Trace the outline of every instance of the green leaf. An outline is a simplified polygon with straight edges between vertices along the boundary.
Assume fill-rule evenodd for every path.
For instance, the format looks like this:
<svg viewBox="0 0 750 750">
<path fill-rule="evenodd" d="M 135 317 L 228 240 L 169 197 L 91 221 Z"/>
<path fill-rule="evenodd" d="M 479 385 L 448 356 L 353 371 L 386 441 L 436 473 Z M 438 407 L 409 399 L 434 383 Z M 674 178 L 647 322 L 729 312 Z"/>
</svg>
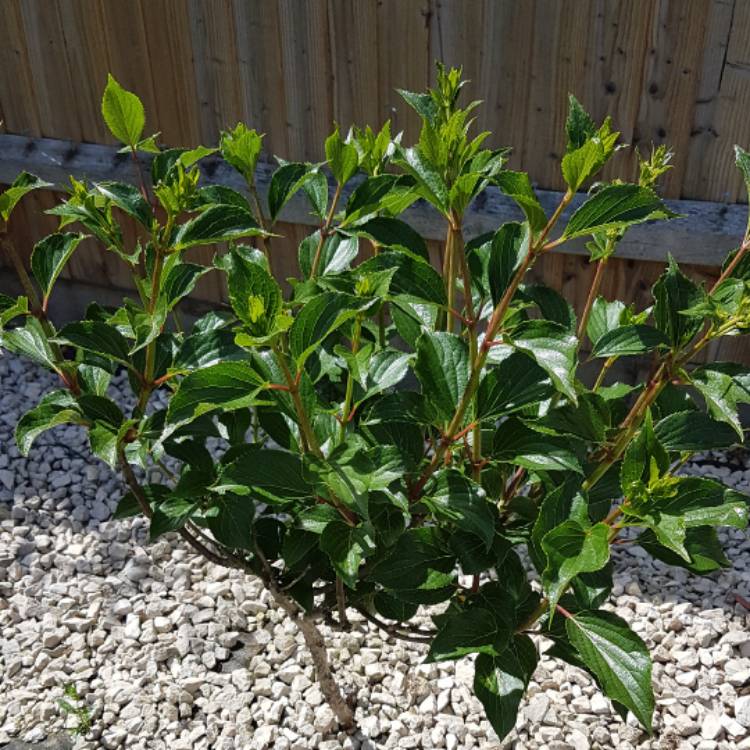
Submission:
<svg viewBox="0 0 750 750">
<path fill-rule="evenodd" d="M 584 393 L 579 398 L 578 405 L 566 404 L 551 408 L 541 417 L 529 423 L 533 428 L 543 432 L 551 432 L 558 435 L 567 435 L 590 442 L 603 442 L 611 423 L 610 413 L 606 401 L 596 394 L 590 393 Z"/>
<path fill-rule="evenodd" d="M 582 119 L 576 117 L 577 125 L 575 129 L 576 136 L 570 138 L 573 131 L 569 130 L 568 150 L 562 160 L 562 170 L 563 176 L 572 193 L 578 191 L 585 181 L 598 172 L 614 153 L 619 133 L 611 131 L 611 122 L 608 117 L 597 131 L 592 131 L 592 124 L 589 117 L 587 127 L 580 127 Z"/>
<path fill-rule="evenodd" d="M 638 536 L 637 541 L 645 550 L 655 558 L 669 565 L 684 568 L 698 575 L 707 575 L 717 570 L 731 567 L 731 563 L 724 554 L 715 529 L 707 526 L 699 526 L 686 530 L 683 545 L 689 559 L 687 560 L 672 550 L 660 544 L 657 537 L 652 530 L 648 529 Z"/>
<path fill-rule="evenodd" d="M 424 198 L 442 213 L 448 211 L 448 189 L 446 184 L 433 163 L 421 153 L 420 149 L 415 147 L 405 148 L 399 148 L 399 163 L 416 181 L 418 187 Z"/>
<path fill-rule="evenodd" d="M 182 423 L 196 418 L 219 407 L 226 411 L 254 405 L 265 382 L 253 367 L 247 362 L 222 362 L 192 372 L 182 379 L 168 406 L 167 421 L 173 424 Z"/>
<path fill-rule="evenodd" d="M 356 148 L 341 138 L 338 126 L 332 135 L 328 137 L 325 142 L 325 151 L 328 164 L 334 177 L 339 185 L 343 185 L 351 179 L 357 171 L 358 165 L 358 156 Z"/>
<path fill-rule="evenodd" d="M 371 274 L 386 271 L 392 271 L 392 277 L 390 282 L 389 291 L 392 296 L 398 295 L 416 303 L 426 302 L 439 305 L 446 305 L 445 287 L 441 275 L 426 261 L 418 257 L 395 251 L 382 251 L 375 257 L 369 259 L 357 267 L 361 278 Z"/>
<path fill-rule="evenodd" d="M 150 205 L 136 186 L 114 181 L 105 181 L 95 184 L 96 189 L 116 206 L 150 230 L 153 222 L 153 215 Z"/>
<path fill-rule="evenodd" d="M 318 179 L 321 174 L 316 166 L 297 162 L 282 163 L 272 176 L 269 187 L 268 199 L 269 211 L 272 222 L 276 221 L 281 210 L 292 197 L 310 181 Z M 327 204 L 327 184 L 323 175 L 323 182 L 325 182 L 325 198 Z M 316 206 L 318 213 L 321 206 Z"/>
<path fill-rule="evenodd" d="M 175 250 L 182 250 L 189 247 L 229 241 L 245 237 L 257 236 L 265 234 L 252 215 L 248 210 L 236 205 L 228 205 L 218 204 L 209 207 L 194 218 L 181 225 L 178 229 L 173 239 L 172 246 Z"/>
<path fill-rule="evenodd" d="M 79 425 L 85 421 L 72 395 L 67 391 L 57 390 L 46 394 L 37 405 L 22 416 L 16 425 L 15 432 L 16 443 L 22 455 L 27 456 L 36 438 L 45 431 L 58 425 L 70 423 Z"/>
<path fill-rule="evenodd" d="M 571 217 L 563 233 L 563 238 L 570 239 L 606 230 L 623 230 L 630 226 L 650 220 L 675 218 L 677 215 L 670 211 L 656 194 L 650 189 L 634 184 L 612 184 L 602 188 L 580 206 Z"/>
<path fill-rule="evenodd" d="M 15 318 L 29 313 L 28 300 L 26 296 L 21 296 L 14 298 L 8 296 L 0 293 L 0 332 L 6 324 Z"/>
<path fill-rule="evenodd" d="M 192 293 L 199 278 L 212 269 L 197 264 L 187 263 L 178 263 L 170 268 L 169 272 L 162 278 L 162 289 L 167 310 L 171 310 L 182 298 Z"/>
<path fill-rule="evenodd" d="M 335 231 L 323 240 L 317 271 L 318 277 L 334 273 L 340 273 L 349 269 L 356 258 L 358 253 L 358 241 L 356 237 L 350 237 Z M 320 242 L 320 230 L 307 237 L 300 243 L 298 256 L 300 268 L 307 279 L 311 276 L 312 268 Z"/>
<path fill-rule="evenodd" d="M 515 464 L 531 470 L 542 471 L 570 471 L 583 473 L 578 458 L 571 448 L 570 440 L 540 433 L 529 428 L 513 416 L 499 426 L 495 435 L 493 447 L 493 456 L 498 460 Z"/>
<path fill-rule="evenodd" d="M 575 577 L 583 573 L 590 573 L 603 569 L 609 560 L 609 540 L 610 528 L 607 524 L 599 523 L 589 527 L 585 527 L 572 518 L 551 530 L 540 541 L 548 562 L 543 574 L 543 584 L 550 603 L 550 610 L 553 614 L 558 601 Z"/>
<path fill-rule="evenodd" d="M 467 609 L 446 614 L 446 619 L 432 640 L 426 662 L 434 662 L 458 659 L 474 653 L 500 657 L 507 648 L 513 634 L 512 624 L 504 611 L 492 612 L 480 606 L 472 606 Z"/>
<path fill-rule="evenodd" d="M 127 367 L 131 366 L 128 341 L 124 337 L 114 326 L 99 321 L 89 320 L 84 320 L 77 322 L 70 323 L 60 330 L 58 335 L 60 339 L 68 342 L 77 347 L 119 362 Z"/>
<path fill-rule="evenodd" d="M 750 403 L 750 371 L 743 367 L 733 363 L 713 363 L 697 368 L 690 373 L 690 380 L 693 386 L 700 392 L 704 399 L 709 413 L 714 419 L 726 422 L 732 426 L 741 440 L 745 437 L 738 413 L 738 404 L 745 403 Z"/>
<path fill-rule="evenodd" d="M 25 320 L 23 326 L 18 327 L 4 331 L 0 337 L 0 345 L 10 351 L 22 355 L 39 364 L 50 369 L 56 369 L 55 358 L 42 325 L 36 317 L 28 316 Z"/>
<path fill-rule="evenodd" d="M 48 183 L 27 172 L 22 171 L 8 188 L 0 194 L 0 218 L 7 223 L 14 208 L 24 195 L 36 189 L 52 187 L 51 183 Z"/>
<path fill-rule="evenodd" d="M 480 383 L 478 394 L 477 416 L 483 419 L 496 419 L 501 416 L 516 412 L 529 405 L 541 402 L 552 395 L 554 391 L 546 371 L 542 368 L 529 356 L 520 352 L 512 352 L 496 366 L 490 367 Z"/>
<path fill-rule="evenodd" d="M 735 162 L 742 175 L 746 187 L 746 191 L 750 194 L 750 153 L 742 148 L 738 145 L 735 145 Z"/>
<path fill-rule="evenodd" d="M 667 268 L 654 286 L 652 291 L 655 302 L 653 313 L 657 328 L 667 336 L 673 348 L 678 348 L 686 343 L 699 331 L 703 324 L 702 316 L 692 317 L 680 314 L 680 312 L 696 306 L 703 301 L 704 293 L 697 285 L 681 272 L 674 259 L 670 254 Z"/>
<path fill-rule="evenodd" d="M 31 267 L 34 277 L 41 287 L 44 300 L 47 300 L 60 273 L 76 248 L 86 236 L 82 234 L 62 233 L 56 233 L 46 237 L 35 245 L 31 257 Z"/>
<path fill-rule="evenodd" d="M 606 357 L 642 354 L 663 346 L 668 346 L 669 342 L 663 333 L 657 329 L 644 324 L 634 324 L 617 327 L 609 330 L 596 339 L 591 353 L 591 357 Z"/>
<path fill-rule="evenodd" d="M 101 104 L 102 115 L 110 131 L 118 140 L 134 149 L 140 139 L 145 125 L 145 114 L 142 102 L 136 95 L 122 88 L 110 73 L 108 77 Z"/>
<path fill-rule="evenodd" d="M 235 343 L 235 335 L 233 331 L 222 329 L 217 329 L 193 334 L 185 338 L 178 352 L 175 356 L 171 370 L 179 372 L 185 372 L 211 366 L 220 362 L 247 358 L 247 353 Z"/>
<path fill-rule="evenodd" d="M 546 215 L 531 184 L 528 174 L 524 172 L 517 172 L 503 169 L 493 180 L 500 190 L 514 200 L 522 210 L 533 232 L 537 232 L 545 227 L 547 220 Z"/>
<path fill-rule="evenodd" d="M 373 567 L 370 578 L 388 589 L 396 591 L 433 590 L 449 586 L 453 580 L 453 571 L 456 558 L 442 537 L 440 529 L 433 527 L 422 527 L 407 530 L 399 539 L 389 556 Z"/>
<path fill-rule="evenodd" d="M 566 152 L 570 152 L 580 148 L 591 138 L 596 135 L 597 129 L 595 124 L 590 116 L 573 94 L 568 94 L 568 101 L 569 107 L 565 127 L 567 139 L 566 148 Z"/>
<path fill-rule="evenodd" d="M 481 653 L 475 663 L 474 692 L 484 708 L 488 719 L 495 732 L 501 740 L 514 729 L 518 708 L 538 662 L 536 647 L 527 635 L 516 635 L 502 655 L 494 657 Z"/>
<path fill-rule="evenodd" d="M 439 418 L 447 421 L 452 418 L 467 386 L 469 375 L 469 358 L 468 348 L 465 341 L 457 335 L 444 332 L 424 331 L 417 341 L 417 354 L 414 371 L 422 386 L 423 394 L 436 411 Z"/>
<path fill-rule="evenodd" d="M 141 507 L 136 498 L 130 491 L 122 496 L 113 515 L 113 519 L 121 519 L 139 515 L 141 512 Z M 146 500 L 149 506 L 153 509 L 166 499 L 170 492 L 170 488 L 165 485 L 148 483 L 150 484 L 141 484 L 141 489 Z"/>
<path fill-rule="evenodd" d="M 237 458 L 224 467 L 214 488 L 215 492 L 232 492 L 239 495 L 250 495 L 262 501 L 274 504 L 285 504 L 293 501 L 311 497 L 312 489 L 303 476 L 302 460 L 300 456 L 280 450 L 247 446 Z"/>
<path fill-rule="evenodd" d="M 262 137 L 253 129 L 249 129 L 242 123 L 238 123 L 233 130 L 221 132 L 219 148 L 223 158 L 232 166 L 240 172 L 248 183 L 254 183 L 255 171 L 262 146 Z"/>
<path fill-rule="evenodd" d="M 253 550 L 252 530 L 255 513 L 255 504 L 248 498 L 227 493 L 223 496 L 216 498 L 207 519 L 208 526 L 216 540 L 228 547 L 235 549 Z"/>
<path fill-rule="evenodd" d="M 493 236 L 488 267 L 488 274 L 493 303 L 497 305 L 507 289 L 514 275 L 529 252 L 530 236 L 528 224 L 515 222 L 509 222 L 502 225 Z"/>
<path fill-rule="evenodd" d="M 346 585 L 353 589 L 356 588 L 359 578 L 359 569 L 367 554 L 372 551 L 373 545 L 363 528 L 350 526 L 342 520 L 335 520 L 326 525 L 320 538 L 320 549 L 327 554 L 335 570 L 341 577 Z"/>
<path fill-rule="evenodd" d="M 397 218 L 378 216 L 370 219 L 366 222 L 358 225 L 350 231 L 369 238 L 384 248 L 409 252 L 429 263 L 429 255 L 425 241 L 419 233 L 403 221 Z"/>
<path fill-rule="evenodd" d="M 629 709 L 650 733 L 654 699 L 651 684 L 651 662 L 646 646 L 637 634 L 632 631 L 624 620 L 609 612 L 598 611 L 578 614 L 566 620 L 566 632 L 582 661 L 595 676 L 605 694 L 611 699 Z"/>
<path fill-rule="evenodd" d="M 429 489 L 429 496 L 422 500 L 439 521 L 454 524 L 460 530 L 474 534 L 484 542 L 486 551 L 491 548 L 495 535 L 495 518 L 494 507 L 489 501 L 483 488 L 456 470 L 450 469 L 439 473 L 434 486 Z"/>
<path fill-rule="evenodd" d="M 277 316 L 281 312 L 282 306 L 281 289 L 275 280 L 261 264 L 248 261 L 235 251 L 225 257 L 229 291 L 229 299 L 234 311 L 252 336 L 261 337 L 268 335 L 273 331 Z"/>
<path fill-rule="evenodd" d="M 547 372 L 556 388 L 573 402 L 577 403 L 577 395 L 574 385 L 574 378 L 578 340 L 561 325 L 543 320 L 531 320 L 521 324 L 513 331 L 511 344 L 517 349 L 533 357 L 539 366 Z"/>
<path fill-rule="evenodd" d="M 730 447 L 738 441 L 736 431 L 729 425 L 724 422 L 717 421 L 699 411 L 688 411 L 671 414 L 658 422 L 655 427 L 655 435 L 667 451 L 698 451 Z"/>
<path fill-rule="evenodd" d="M 334 292 L 325 292 L 308 300 L 297 315 L 289 331 L 289 340 L 290 352 L 300 367 L 314 350 L 319 345 L 332 333 L 372 304 L 373 300 L 365 300 L 347 294 Z"/>
</svg>

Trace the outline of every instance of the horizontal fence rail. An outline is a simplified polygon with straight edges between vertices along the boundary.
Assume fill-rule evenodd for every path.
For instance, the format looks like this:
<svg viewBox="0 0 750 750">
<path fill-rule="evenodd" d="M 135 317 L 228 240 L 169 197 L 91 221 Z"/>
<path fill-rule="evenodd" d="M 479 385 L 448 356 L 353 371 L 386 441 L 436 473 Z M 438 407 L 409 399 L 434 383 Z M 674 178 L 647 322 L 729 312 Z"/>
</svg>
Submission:
<svg viewBox="0 0 750 750">
<path fill-rule="evenodd" d="M 681 263 L 712 267 L 720 266 L 729 251 L 737 246 L 745 230 L 748 209 L 747 205 L 691 200 L 667 200 L 667 206 L 682 217 L 669 221 L 659 221 L 631 228 L 617 247 L 616 256 L 623 259 L 664 262 L 670 254 Z M 20 171 L 26 170 L 51 183 L 57 189 L 67 189 L 70 174 L 79 180 L 136 182 L 136 173 L 130 156 L 120 152 L 116 146 L 72 142 L 60 139 L 35 138 L 6 134 L 0 136 L 0 183 L 10 183 Z M 497 229 L 502 223 L 524 218 L 515 203 L 496 188 L 490 187 L 473 202 L 465 217 L 464 226 L 467 239 Z M 444 222 L 425 201 L 419 201 L 404 213 L 403 218 L 427 240 L 442 240 L 445 234 Z M 221 158 L 208 157 L 200 163 L 203 184 L 223 184 L 242 191 L 246 188 L 243 178 Z M 300 192 L 284 207 L 280 219 L 289 223 L 313 226 L 319 222 L 310 212 L 308 202 Z M 256 181 L 261 197 L 265 199 L 275 165 L 266 161 L 259 164 L 256 174 Z M 540 189 L 537 194 L 544 209 L 550 214 L 560 201 L 562 193 Z M 587 255 L 584 240 L 568 242 L 557 251 L 567 254 Z M 587 197 L 580 192 L 563 216 L 563 223 Z M 357 185 L 354 180 L 346 189 L 342 199 Z M 143 154 L 143 160 L 148 166 L 149 154 Z"/>
</svg>

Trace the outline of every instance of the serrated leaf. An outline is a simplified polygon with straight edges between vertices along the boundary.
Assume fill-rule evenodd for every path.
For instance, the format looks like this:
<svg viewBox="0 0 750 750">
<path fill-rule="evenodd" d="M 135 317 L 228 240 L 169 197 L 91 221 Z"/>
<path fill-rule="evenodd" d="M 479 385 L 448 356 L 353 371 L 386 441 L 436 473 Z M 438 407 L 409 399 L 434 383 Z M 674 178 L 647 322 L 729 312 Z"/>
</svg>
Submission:
<svg viewBox="0 0 750 750">
<path fill-rule="evenodd" d="M 670 211 L 656 194 L 650 189 L 634 184 L 611 184 L 600 189 L 574 212 L 563 232 L 563 238 L 570 239 L 607 230 L 623 230 L 630 226 L 650 220 L 675 218 L 677 215 Z"/>
<path fill-rule="evenodd" d="M 515 416 L 500 424 L 494 437 L 493 455 L 497 460 L 514 464 L 531 470 L 542 471 L 570 471 L 583 473 L 578 458 L 571 448 L 571 440 L 540 433 L 527 427 Z"/>
<path fill-rule="evenodd" d="M 490 504 L 484 489 L 456 470 L 449 469 L 439 473 L 434 484 L 423 501 L 439 521 L 455 524 L 458 529 L 475 535 L 484 541 L 486 551 L 491 548 L 495 535 L 495 519 L 494 506 Z"/>
<path fill-rule="evenodd" d="M 286 204 L 298 191 L 304 187 L 307 181 L 313 179 L 313 175 L 318 173 L 317 166 L 296 162 L 289 162 L 281 165 L 272 175 L 269 187 L 268 199 L 269 211 L 272 221 L 276 221 L 281 210 Z M 327 197 L 327 184 L 326 186 L 326 199 Z"/>
<path fill-rule="evenodd" d="M 182 298 L 191 294 L 201 276 L 212 269 L 197 264 L 187 263 L 178 263 L 171 267 L 167 274 L 162 278 L 162 290 L 167 310 L 171 310 Z"/>
<path fill-rule="evenodd" d="M 13 298 L 7 295 L 0 293 L 0 332 L 5 325 L 16 317 L 23 315 L 28 314 L 29 310 L 27 297 L 23 296 L 18 296 L 17 298 Z"/>
<path fill-rule="evenodd" d="M 45 431 L 58 425 L 71 423 L 79 424 L 85 421 L 72 395 L 67 391 L 58 390 L 46 394 L 37 405 L 22 416 L 16 425 L 15 432 L 16 443 L 22 455 L 27 456 L 36 438 Z"/>
<path fill-rule="evenodd" d="M 338 232 L 334 232 L 325 238 L 321 247 L 316 276 L 318 277 L 333 273 L 340 273 L 349 269 L 356 258 L 359 250 L 357 238 L 347 236 Z M 315 233 L 307 237 L 300 243 L 298 257 L 300 268 L 304 276 L 310 278 L 315 257 L 320 245 L 320 230 Z"/>
<path fill-rule="evenodd" d="M 258 236 L 265 234 L 249 211 L 237 205 L 229 205 L 217 204 L 206 209 L 197 216 L 181 225 L 176 232 L 171 246 L 176 250 L 182 250 L 190 247 L 230 241 L 246 237 Z"/>
<path fill-rule="evenodd" d="M 7 223 L 14 208 L 24 195 L 34 190 L 42 188 L 52 187 L 51 183 L 46 182 L 27 172 L 22 171 L 8 188 L 0 194 L 0 218 Z"/>
<path fill-rule="evenodd" d="M 143 225 L 146 229 L 150 229 L 153 221 L 153 214 L 149 204 L 136 186 L 114 181 L 105 181 L 94 184 L 97 191 L 107 198 L 116 206 Z"/>
<path fill-rule="evenodd" d="M 660 544 L 657 537 L 652 530 L 648 529 L 638 536 L 637 541 L 645 550 L 655 558 L 669 565 L 684 568 L 698 575 L 707 575 L 717 570 L 731 567 L 731 563 L 724 554 L 716 530 L 707 526 L 699 526 L 686 530 L 683 545 L 689 559 L 687 560 L 672 550 Z"/>
<path fill-rule="evenodd" d="M 246 329 L 252 336 L 261 337 L 268 335 L 273 330 L 276 319 L 282 308 L 282 296 L 280 287 L 267 270 L 259 263 L 248 261 L 235 251 L 225 257 L 230 303 L 238 318 L 243 322 Z"/>
<path fill-rule="evenodd" d="M 524 172 L 517 172 L 503 169 L 494 179 L 495 183 L 502 192 L 512 198 L 519 206 L 525 215 L 532 230 L 536 232 L 544 228 L 547 222 L 547 217 L 531 184 L 528 174 Z"/>
<path fill-rule="evenodd" d="M 511 621 L 503 611 L 493 612 L 480 606 L 472 606 L 464 610 L 447 614 L 444 622 L 430 644 L 430 649 L 425 661 L 434 662 L 457 659 L 474 653 L 500 657 L 509 645 L 513 632 Z"/>
<path fill-rule="evenodd" d="M 732 426 L 740 439 L 744 438 L 743 428 L 738 415 L 738 404 L 745 403 L 750 403 L 750 371 L 738 364 L 726 362 L 722 363 L 713 363 L 697 368 L 690 373 L 690 382 L 701 394 L 705 400 L 710 415 L 715 419 L 726 422 Z"/>
<path fill-rule="evenodd" d="M 0 346 L 15 353 L 22 355 L 39 364 L 50 369 L 55 369 L 55 358 L 42 325 L 36 317 L 28 316 L 22 326 L 6 330 L 0 335 Z"/>
<path fill-rule="evenodd" d="M 516 635 L 503 653 L 498 658 L 481 653 L 475 663 L 474 693 L 484 707 L 487 718 L 498 737 L 502 739 L 514 728 L 517 716 L 518 708 L 538 662 L 536 647 L 527 635 Z"/>
<path fill-rule="evenodd" d="M 609 542 L 610 526 L 601 522 L 587 528 L 571 518 L 551 530 L 541 539 L 541 546 L 547 558 L 547 565 L 543 574 L 543 584 L 550 603 L 550 611 L 553 613 L 560 598 L 575 577 L 583 573 L 591 573 L 601 569 L 608 563 L 610 549 Z"/>
<path fill-rule="evenodd" d="M 241 173 L 247 182 L 253 182 L 258 159 L 262 148 L 262 136 L 242 123 L 238 123 L 232 131 L 222 131 L 219 148 L 223 158 L 232 166 Z"/>
<path fill-rule="evenodd" d="M 289 331 L 289 341 L 290 351 L 300 368 L 315 348 L 345 323 L 370 306 L 373 302 L 342 293 L 326 292 L 309 299 L 297 315 Z"/>
<path fill-rule="evenodd" d="M 655 328 L 644 324 L 619 326 L 602 334 L 595 342 L 591 352 L 591 357 L 606 357 L 642 354 L 663 346 L 668 346 L 668 340 L 662 332 Z"/>
<path fill-rule="evenodd" d="M 225 410 L 239 409 L 254 404 L 264 384 L 263 379 L 248 362 L 223 362 L 192 372 L 182 379 L 169 404 L 167 414 L 167 421 L 173 424 L 182 423 L 196 418 L 203 414 L 218 408 Z"/>
<path fill-rule="evenodd" d="M 400 251 L 407 251 L 429 262 L 429 255 L 426 244 L 421 235 L 400 219 L 389 217 L 374 217 L 350 230 L 358 235 L 362 235 L 372 240 L 382 247 Z"/>
<path fill-rule="evenodd" d="M 724 448 L 728 447 L 738 442 L 735 430 L 729 425 L 724 422 L 717 421 L 699 411 L 686 411 L 668 415 L 657 423 L 655 427 L 655 435 L 667 451 L 697 451 Z"/>
<path fill-rule="evenodd" d="M 508 287 L 512 278 L 529 251 L 530 236 L 528 224 L 523 223 L 509 222 L 502 225 L 495 234 L 492 241 L 488 267 L 488 277 L 493 303 L 497 305 Z"/>
<path fill-rule="evenodd" d="M 489 368 L 480 383 L 478 392 L 477 415 L 483 419 L 497 419 L 498 417 L 514 413 L 532 404 L 538 403 L 551 396 L 554 391 L 546 371 L 542 368 L 529 356 L 520 352 L 512 352 L 497 365 Z"/>
<path fill-rule="evenodd" d="M 531 320 L 521 324 L 513 331 L 511 343 L 517 349 L 533 357 L 539 366 L 547 372 L 557 390 L 563 393 L 573 403 L 578 402 L 574 382 L 578 343 L 577 338 L 560 325 L 549 321 L 539 320 Z"/>
<path fill-rule="evenodd" d="M 338 127 L 325 141 L 325 151 L 328 164 L 334 177 L 340 186 L 344 184 L 356 173 L 358 166 L 358 156 L 356 148 L 341 138 Z"/>
<path fill-rule="evenodd" d="M 250 498 L 227 493 L 223 496 L 216 498 L 207 519 L 208 526 L 216 540 L 225 546 L 235 549 L 253 550 L 252 533 L 253 520 L 255 515 L 255 505 Z"/>
<path fill-rule="evenodd" d="M 130 367 L 130 346 L 122 334 L 112 325 L 98 321 L 90 320 L 85 320 L 68 324 L 60 330 L 58 336 L 61 340 L 66 341 L 79 348 L 108 358 Z"/>
<path fill-rule="evenodd" d="M 335 520 L 326 525 L 320 538 L 320 549 L 327 554 L 334 568 L 346 585 L 353 589 L 356 588 L 360 566 L 368 553 L 372 551 L 373 544 L 362 527 L 352 527 L 340 520 Z"/>
<path fill-rule="evenodd" d="M 469 352 L 465 341 L 453 333 L 424 331 L 417 341 L 417 354 L 414 371 L 422 386 L 423 393 L 435 410 L 438 416 L 446 421 L 451 419 L 466 388 L 469 377 Z"/>
<path fill-rule="evenodd" d="M 75 249 L 86 236 L 82 234 L 62 233 L 56 233 L 46 237 L 35 245 L 31 257 L 31 267 L 34 277 L 41 287 L 44 300 L 48 298 L 56 281 Z"/>
<path fill-rule="evenodd" d="M 686 344 L 703 326 L 703 316 L 689 317 L 680 313 L 696 306 L 704 300 L 704 292 L 682 272 L 670 254 L 667 268 L 651 290 L 655 301 L 653 312 L 656 327 L 668 338 L 674 349 Z"/>
<path fill-rule="evenodd" d="M 104 91 L 101 106 L 102 115 L 111 133 L 121 142 L 134 148 L 140 139 L 145 125 L 145 114 L 142 102 L 136 95 L 122 88 L 112 75 L 108 74 L 107 84 Z"/>
<path fill-rule="evenodd" d="M 240 495 L 250 495 L 262 501 L 277 504 L 283 504 L 310 497 L 313 489 L 304 478 L 301 456 L 280 450 L 247 446 L 238 457 L 223 468 L 213 490 L 217 492 L 230 492 Z"/>
<path fill-rule="evenodd" d="M 567 635 L 586 667 L 592 671 L 606 695 L 611 699 L 631 710 L 644 727 L 650 732 L 654 705 L 654 699 L 651 684 L 651 660 L 645 645 L 638 635 L 633 632 L 624 620 L 610 612 L 599 611 L 578 614 L 565 621 Z"/>
</svg>

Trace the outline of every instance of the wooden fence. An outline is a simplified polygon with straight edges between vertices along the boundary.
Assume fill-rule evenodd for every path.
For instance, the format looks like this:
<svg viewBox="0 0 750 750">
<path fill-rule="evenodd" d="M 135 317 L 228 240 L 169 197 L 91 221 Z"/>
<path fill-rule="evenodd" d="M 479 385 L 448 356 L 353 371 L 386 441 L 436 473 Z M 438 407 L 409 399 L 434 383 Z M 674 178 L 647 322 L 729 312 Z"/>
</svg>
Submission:
<svg viewBox="0 0 750 750">
<path fill-rule="evenodd" d="M 747 200 L 733 161 L 732 144 L 750 145 L 750 3 L 745 0 L 0 0 L 0 131 L 33 139 L 47 138 L 65 153 L 78 153 L 80 144 L 113 144 L 101 120 L 99 102 L 108 71 L 145 101 L 148 131 L 161 131 L 161 140 L 170 145 L 215 144 L 220 131 L 242 120 L 266 133 L 266 152 L 292 159 L 321 159 L 323 141 L 333 122 L 380 125 L 388 117 L 408 141 L 416 137 L 418 123 L 394 89 L 424 89 L 434 76 L 434 59 L 464 66 L 468 97 L 484 100 L 476 125 L 492 131 L 492 145 L 512 145 L 511 167 L 526 169 L 540 188 L 554 191 L 563 187 L 559 169 L 567 91 L 574 92 L 597 119 L 610 113 L 625 142 L 644 147 L 665 141 L 676 150 L 675 167 L 665 178 L 663 193 L 670 199 L 709 202 L 672 234 L 659 235 L 657 248 L 645 246 L 610 264 L 603 293 L 645 302 L 648 289 L 661 270 L 665 249 L 690 263 L 688 270 L 699 278 L 711 279 L 722 254 L 736 241 L 737 202 Z M 537 274 L 580 306 L 588 290 L 592 274 L 584 257 L 560 254 L 546 258 Z M 27 197 L 12 226 L 13 241 L 27 254 L 35 240 L 54 227 L 53 219 L 40 213 L 59 199 L 53 192 Z M 114 289 L 126 284 L 119 264 L 92 246 L 77 251 L 67 278 Z M 273 269 L 282 278 L 294 272 L 297 242 L 308 228 L 286 223 L 287 243 L 278 245 Z M 8 179 L 16 142 L 0 135 L 0 180 Z M 207 301 L 218 301 L 225 295 L 216 275 L 208 274 L 196 294 Z M 633 176 L 635 163 L 632 150 L 619 153 L 608 175 Z M 75 171 L 75 159 L 57 165 Z M 725 349 L 707 356 L 737 356 Z M 27 168 L 39 166 L 28 151 Z"/>
</svg>

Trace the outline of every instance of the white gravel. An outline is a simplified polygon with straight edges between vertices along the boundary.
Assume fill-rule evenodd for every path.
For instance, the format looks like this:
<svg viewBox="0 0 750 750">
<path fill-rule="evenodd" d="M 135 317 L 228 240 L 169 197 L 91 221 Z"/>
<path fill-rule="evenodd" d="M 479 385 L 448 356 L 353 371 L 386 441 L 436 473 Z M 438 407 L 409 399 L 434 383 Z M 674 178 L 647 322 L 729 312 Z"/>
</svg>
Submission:
<svg viewBox="0 0 750 750">
<path fill-rule="evenodd" d="M 647 738 L 634 721 L 617 718 L 585 673 L 543 657 L 519 716 L 516 732 L 501 745 L 494 736 L 470 690 L 473 668 L 467 660 L 453 664 L 419 666 L 424 650 L 412 644 L 392 643 L 359 623 L 355 632 L 331 634 L 332 658 L 348 689 L 357 691 L 360 733 L 351 738 L 340 732 L 315 683 L 310 662 L 292 625 L 285 621 L 256 582 L 202 561 L 171 536 L 148 546 L 144 520 L 109 521 L 121 492 L 120 479 L 89 455 L 83 430 L 63 427 L 41 436 L 28 459 L 20 458 L 11 436 L 17 418 L 54 384 L 52 377 L 6 354 L 0 360 L 0 743 L 38 742 L 61 733 L 67 722 L 57 703 L 65 684 L 72 682 L 89 707 L 94 731 L 74 747 L 174 750 L 393 748 L 522 748 L 544 750 L 601 748 L 750 749 L 750 636 L 747 611 L 732 601 L 735 593 L 750 598 L 750 544 L 740 532 L 723 533 L 734 568 L 704 580 L 653 561 L 638 548 L 624 547 L 616 552 L 616 584 L 611 607 L 634 626 L 653 651 L 657 708 L 654 738 Z M 687 467 L 688 472 L 719 476 L 741 490 L 750 490 L 750 471 L 741 457 L 715 456 Z"/>
</svg>

